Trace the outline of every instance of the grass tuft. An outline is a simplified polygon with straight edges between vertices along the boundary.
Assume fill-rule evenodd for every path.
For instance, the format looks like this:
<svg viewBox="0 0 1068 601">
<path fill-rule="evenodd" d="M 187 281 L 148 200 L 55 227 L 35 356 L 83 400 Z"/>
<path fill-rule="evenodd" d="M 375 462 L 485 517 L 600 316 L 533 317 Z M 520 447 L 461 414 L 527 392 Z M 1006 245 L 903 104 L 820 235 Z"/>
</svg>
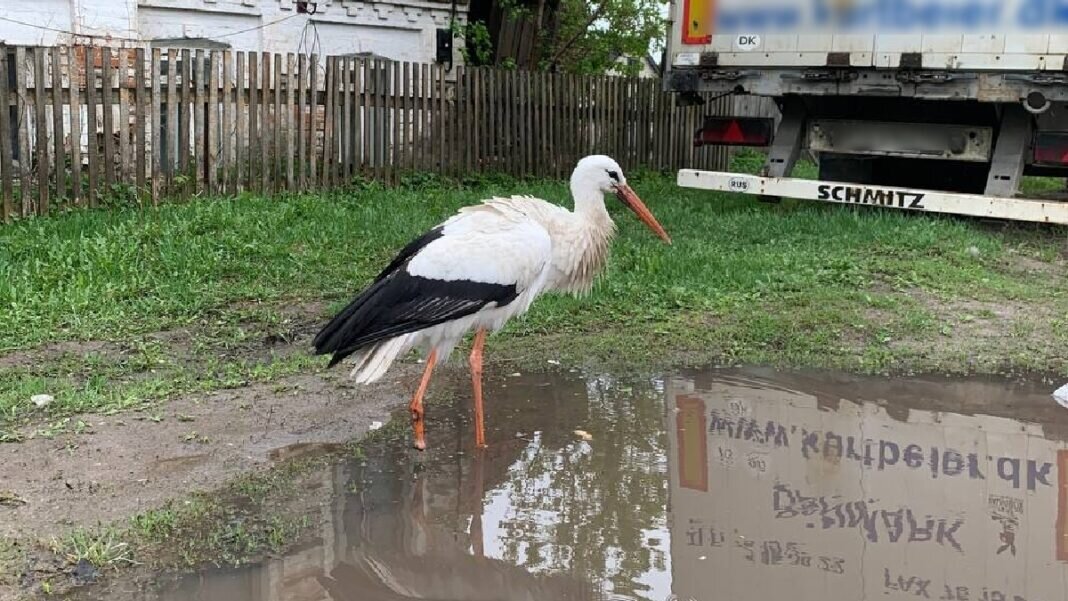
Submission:
<svg viewBox="0 0 1068 601">
<path fill-rule="evenodd" d="M 122 539 L 121 533 L 112 528 L 76 530 L 58 539 L 52 539 L 52 551 L 57 555 L 63 557 L 71 564 L 76 564 L 84 561 L 98 569 L 116 568 L 135 564 L 130 545 Z"/>
</svg>

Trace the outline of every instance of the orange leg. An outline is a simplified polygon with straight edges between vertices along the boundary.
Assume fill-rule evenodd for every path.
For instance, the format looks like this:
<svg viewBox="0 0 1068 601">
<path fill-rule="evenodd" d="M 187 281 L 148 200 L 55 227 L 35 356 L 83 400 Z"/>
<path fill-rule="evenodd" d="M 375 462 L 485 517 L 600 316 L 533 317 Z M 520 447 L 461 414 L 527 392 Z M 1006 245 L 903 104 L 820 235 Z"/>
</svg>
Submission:
<svg viewBox="0 0 1068 601">
<path fill-rule="evenodd" d="M 431 351 L 427 359 L 427 364 L 419 386 L 409 406 L 412 417 L 412 423 L 414 435 L 414 445 L 416 449 L 425 450 L 426 446 L 425 440 L 423 398 L 426 392 L 429 382 L 431 374 L 436 363 L 436 351 Z"/>
<path fill-rule="evenodd" d="M 481 448 L 485 447 L 484 419 L 482 389 L 482 373 L 483 349 L 486 336 L 486 330 L 481 328 L 475 333 L 474 344 L 470 356 L 470 364 L 474 398 L 475 435 L 476 439 L 476 447 Z"/>
</svg>

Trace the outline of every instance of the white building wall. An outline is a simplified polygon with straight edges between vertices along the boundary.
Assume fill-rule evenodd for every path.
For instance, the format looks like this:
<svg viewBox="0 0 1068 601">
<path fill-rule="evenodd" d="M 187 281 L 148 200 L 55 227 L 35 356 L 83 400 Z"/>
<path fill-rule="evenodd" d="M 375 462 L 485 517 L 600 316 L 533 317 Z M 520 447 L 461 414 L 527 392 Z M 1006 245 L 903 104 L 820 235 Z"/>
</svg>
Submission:
<svg viewBox="0 0 1068 601">
<path fill-rule="evenodd" d="M 51 45 L 61 36 L 56 32 L 11 22 L 16 21 L 64 30 L 72 30 L 74 26 L 73 11 L 73 0 L 41 0 L 34 2 L 20 2 L 16 0 L 0 0 L 0 7 L 4 16 L 13 20 L 0 22 L 0 38 L 11 44 L 30 45 Z"/>
<path fill-rule="evenodd" d="M 0 39 L 11 45 L 50 45 L 70 43 L 79 36 L 99 36 L 104 42 L 108 35 L 116 39 L 137 37 L 136 24 L 137 0 L 0 0 L 0 14 L 12 20 L 0 22 Z M 77 35 L 73 36 L 65 32 L 71 32 Z"/>
<path fill-rule="evenodd" d="M 131 47 L 148 45 L 152 40 L 190 40 L 219 42 L 233 49 L 274 52 L 315 52 L 321 55 L 372 53 L 394 60 L 433 62 L 436 56 L 436 29 L 450 27 L 451 2 L 423 0 L 368 2 L 349 0 L 318 1 L 315 15 L 298 14 L 295 0 L 32 0 L 0 0 L 0 14 L 29 25 L 0 20 L 0 39 L 11 45 L 93 44 Z M 456 19 L 462 23 L 466 20 L 466 2 L 458 2 Z M 458 64 L 461 60 L 458 39 L 453 58 Z"/>
</svg>

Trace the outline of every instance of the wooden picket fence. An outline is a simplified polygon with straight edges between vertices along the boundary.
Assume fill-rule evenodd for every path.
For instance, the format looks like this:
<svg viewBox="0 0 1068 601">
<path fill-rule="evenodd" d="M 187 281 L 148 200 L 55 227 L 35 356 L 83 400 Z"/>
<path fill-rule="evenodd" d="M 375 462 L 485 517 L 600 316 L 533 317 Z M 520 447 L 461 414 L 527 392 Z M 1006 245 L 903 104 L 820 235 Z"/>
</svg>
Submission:
<svg viewBox="0 0 1068 601">
<path fill-rule="evenodd" d="M 678 106 L 674 96 L 660 91 L 660 81 L 457 67 L 451 74 L 440 65 L 395 62 L 376 58 L 302 55 L 171 48 L 136 49 L 75 46 L 71 47 L 0 47 L 0 98 L 7 98 L 7 110 L 0 110 L 0 218 L 6 221 L 75 206 L 96 206 L 120 200 L 151 204 L 192 195 L 232 195 L 246 191 L 262 194 L 330 189 L 360 176 L 396 184 L 406 173 L 434 172 L 461 177 L 478 171 L 565 178 L 579 157 L 593 153 L 611 154 L 627 169 L 713 168 L 727 160 L 723 150 L 693 147 L 691 141 L 702 115 L 725 107 L 721 100 L 704 106 Z"/>
</svg>

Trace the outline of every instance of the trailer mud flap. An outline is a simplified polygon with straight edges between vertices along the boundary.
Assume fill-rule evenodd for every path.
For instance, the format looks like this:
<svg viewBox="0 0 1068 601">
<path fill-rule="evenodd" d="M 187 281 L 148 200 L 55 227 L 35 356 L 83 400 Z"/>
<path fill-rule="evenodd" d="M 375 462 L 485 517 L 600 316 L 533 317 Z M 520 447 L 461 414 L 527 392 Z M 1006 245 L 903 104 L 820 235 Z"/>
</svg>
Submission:
<svg viewBox="0 0 1068 601">
<path fill-rule="evenodd" d="M 962 215 L 977 217 L 1068 225 L 1068 202 L 989 196 L 938 191 L 789 178 L 764 177 L 737 173 L 690 170 L 681 170 L 678 174 L 678 185 L 684 187 L 767 196 L 813 200 L 845 204 Z"/>
</svg>

